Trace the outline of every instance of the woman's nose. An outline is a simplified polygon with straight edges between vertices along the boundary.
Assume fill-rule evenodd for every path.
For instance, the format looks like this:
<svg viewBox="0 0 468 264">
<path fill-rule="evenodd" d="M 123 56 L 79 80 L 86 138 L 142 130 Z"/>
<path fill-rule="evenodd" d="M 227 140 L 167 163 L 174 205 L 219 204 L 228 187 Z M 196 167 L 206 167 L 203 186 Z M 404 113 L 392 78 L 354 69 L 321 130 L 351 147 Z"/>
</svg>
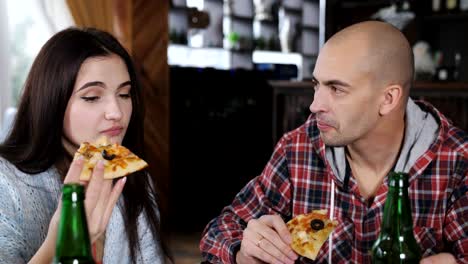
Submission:
<svg viewBox="0 0 468 264">
<path fill-rule="evenodd" d="M 121 108 L 118 102 L 114 99 L 115 100 L 110 100 L 106 108 L 105 115 L 105 119 L 112 120 L 120 120 L 122 117 L 122 113 Z"/>
</svg>

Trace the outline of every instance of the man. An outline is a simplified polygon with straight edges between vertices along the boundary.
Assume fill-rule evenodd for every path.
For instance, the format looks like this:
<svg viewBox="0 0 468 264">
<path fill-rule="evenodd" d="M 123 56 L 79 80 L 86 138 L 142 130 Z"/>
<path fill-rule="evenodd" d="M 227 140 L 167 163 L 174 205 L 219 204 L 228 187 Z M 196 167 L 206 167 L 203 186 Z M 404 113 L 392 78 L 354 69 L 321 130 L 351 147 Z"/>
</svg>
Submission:
<svg viewBox="0 0 468 264">
<path fill-rule="evenodd" d="M 389 24 L 374 21 L 356 24 L 337 33 L 322 48 L 314 70 L 314 99 L 310 107 L 312 114 L 303 126 L 282 136 L 262 174 L 247 184 L 236 197 L 231 205 L 224 208 L 220 216 L 212 220 L 205 230 L 200 246 L 204 259 L 216 263 L 293 263 L 298 257 L 289 246 L 291 237 L 285 225 L 286 221 L 297 215 L 320 209 L 327 209 L 339 223 L 329 239 L 322 247 L 314 263 L 371 263 L 370 250 L 379 233 L 388 186 L 386 176 L 391 170 L 409 172 L 409 192 L 411 201 L 415 235 L 424 257 L 422 263 L 443 263 L 468 262 L 468 147 L 466 134 L 450 124 L 446 118 L 428 104 L 408 99 L 414 72 L 413 56 L 410 45 L 402 33 Z M 298 262 L 313 262 L 301 257 Z"/>
</svg>

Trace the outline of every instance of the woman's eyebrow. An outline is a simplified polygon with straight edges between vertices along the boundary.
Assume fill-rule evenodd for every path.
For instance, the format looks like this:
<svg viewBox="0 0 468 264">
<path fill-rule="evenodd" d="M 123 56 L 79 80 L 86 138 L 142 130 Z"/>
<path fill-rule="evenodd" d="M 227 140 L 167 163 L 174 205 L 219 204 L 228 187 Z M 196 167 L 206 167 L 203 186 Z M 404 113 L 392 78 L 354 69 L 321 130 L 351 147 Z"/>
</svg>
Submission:
<svg viewBox="0 0 468 264">
<path fill-rule="evenodd" d="M 119 85 L 117 89 L 123 88 L 124 87 L 128 85 L 131 85 L 131 81 L 125 81 L 127 82 L 123 82 L 123 83 Z"/>
<path fill-rule="evenodd" d="M 90 82 L 86 83 L 77 90 L 78 91 L 79 91 L 91 86 L 98 86 L 104 88 L 105 88 L 105 86 L 103 82 L 97 81 L 92 81 L 94 82 Z"/>
</svg>

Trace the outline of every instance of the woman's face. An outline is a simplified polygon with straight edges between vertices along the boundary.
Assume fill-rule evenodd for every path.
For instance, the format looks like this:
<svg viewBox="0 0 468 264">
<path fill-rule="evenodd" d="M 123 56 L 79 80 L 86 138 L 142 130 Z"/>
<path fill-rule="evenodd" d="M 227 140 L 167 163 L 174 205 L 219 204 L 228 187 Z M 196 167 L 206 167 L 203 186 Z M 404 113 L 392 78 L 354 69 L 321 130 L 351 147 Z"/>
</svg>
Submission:
<svg viewBox="0 0 468 264">
<path fill-rule="evenodd" d="M 83 141 L 93 142 L 103 135 L 107 136 L 111 142 L 121 144 L 126 132 L 132 112 L 132 102 L 130 96 L 131 83 L 127 67 L 122 59 L 116 55 L 111 55 L 100 57 L 92 57 L 84 61 L 78 73 L 73 92 L 69 100 L 66 110 L 64 119 L 63 136 L 62 141 L 66 150 L 72 155 Z"/>
</svg>

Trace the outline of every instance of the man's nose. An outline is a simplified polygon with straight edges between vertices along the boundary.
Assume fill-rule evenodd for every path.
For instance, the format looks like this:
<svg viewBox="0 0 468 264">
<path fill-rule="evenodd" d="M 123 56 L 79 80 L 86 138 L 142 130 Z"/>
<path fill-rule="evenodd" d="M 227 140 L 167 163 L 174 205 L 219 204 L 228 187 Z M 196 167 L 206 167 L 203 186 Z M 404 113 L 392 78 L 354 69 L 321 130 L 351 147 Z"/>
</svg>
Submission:
<svg viewBox="0 0 468 264">
<path fill-rule="evenodd" d="M 309 108 L 312 113 L 325 112 L 327 108 L 327 100 L 326 93 L 322 90 L 324 90 L 324 88 L 318 89 L 318 87 L 315 91 L 313 100 Z"/>
</svg>

